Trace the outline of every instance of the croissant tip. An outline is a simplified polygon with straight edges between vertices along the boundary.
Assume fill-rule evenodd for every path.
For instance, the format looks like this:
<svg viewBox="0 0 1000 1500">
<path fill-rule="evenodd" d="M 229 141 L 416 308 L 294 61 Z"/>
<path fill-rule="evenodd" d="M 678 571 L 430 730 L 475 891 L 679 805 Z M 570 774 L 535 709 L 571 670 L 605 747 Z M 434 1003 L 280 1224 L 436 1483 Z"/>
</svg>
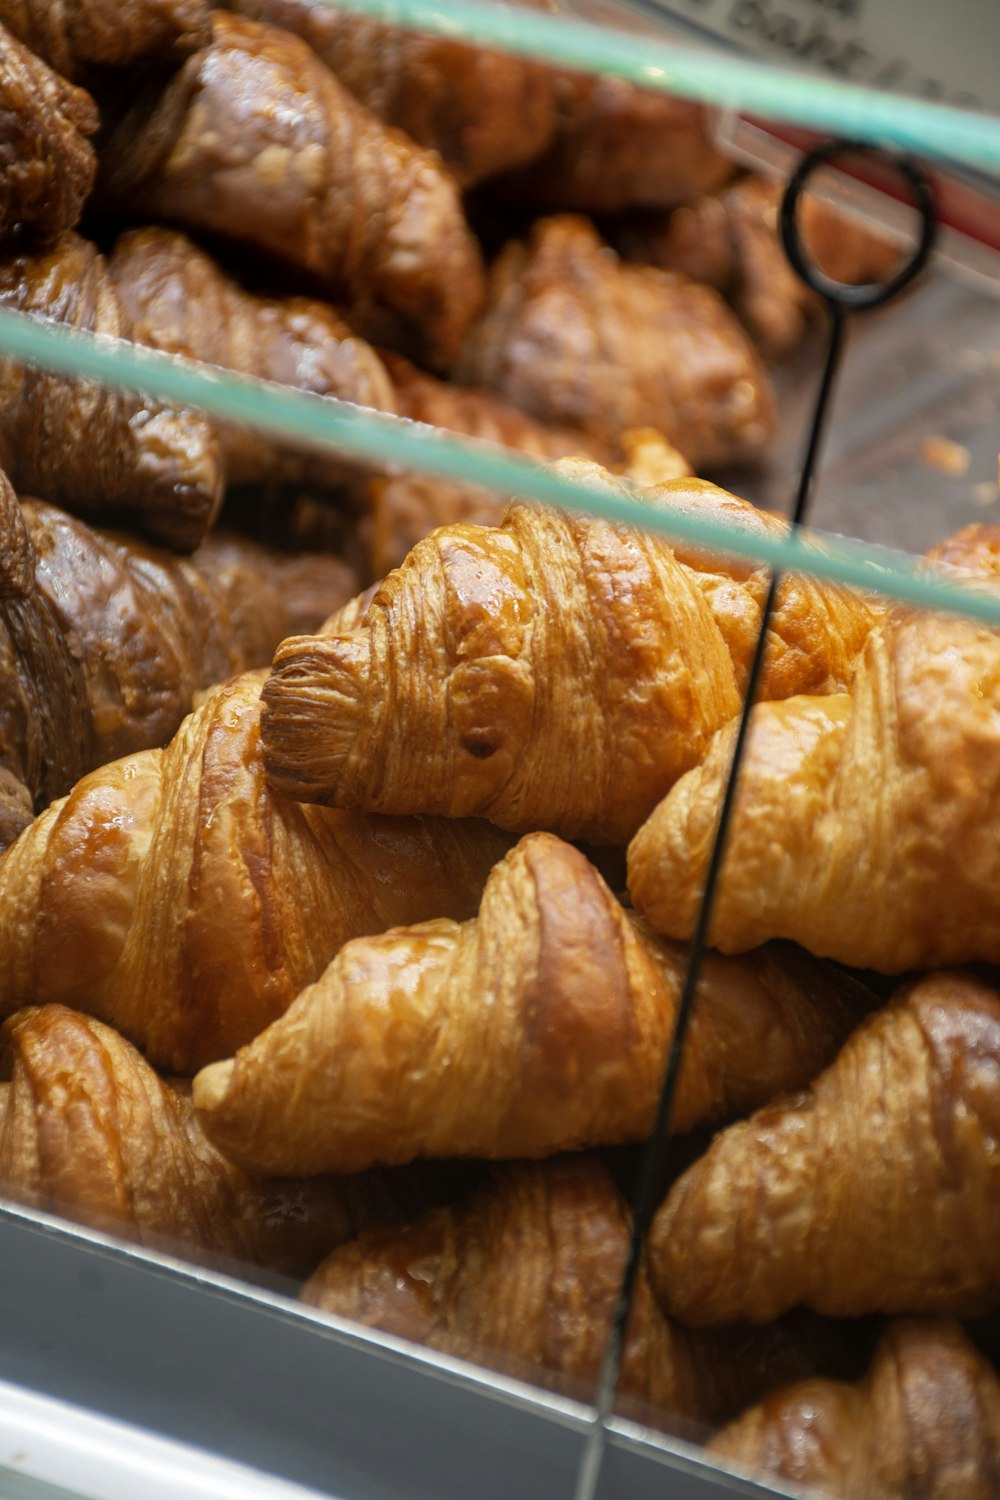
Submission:
<svg viewBox="0 0 1000 1500">
<path fill-rule="evenodd" d="M 203 1069 L 195 1076 L 192 1086 L 192 1097 L 196 1109 L 204 1113 L 212 1113 L 220 1109 L 226 1098 L 235 1067 L 234 1060 L 230 1059 L 211 1064 Z"/>
</svg>

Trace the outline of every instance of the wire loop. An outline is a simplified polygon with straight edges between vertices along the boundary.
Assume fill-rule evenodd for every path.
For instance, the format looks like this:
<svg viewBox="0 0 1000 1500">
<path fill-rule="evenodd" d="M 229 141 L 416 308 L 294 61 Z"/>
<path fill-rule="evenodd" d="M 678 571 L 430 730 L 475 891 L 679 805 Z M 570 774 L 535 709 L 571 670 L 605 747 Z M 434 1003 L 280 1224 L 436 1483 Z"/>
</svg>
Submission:
<svg viewBox="0 0 1000 1500">
<path fill-rule="evenodd" d="M 782 201 L 779 218 L 780 236 L 787 258 L 803 282 L 832 306 L 847 311 L 863 311 L 882 305 L 895 296 L 916 277 L 926 264 L 934 248 L 938 223 L 935 191 L 930 176 L 924 167 L 912 157 L 844 138 L 822 142 L 803 156 L 788 183 Z M 800 198 L 809 180 L 816 170 L 836 158 L 848 154 L 875 154 L 887 160 L 906 181 L 913 194 L 915 208 L 920 218 L 920 234 L 908 257 L 888 280 L 849 285 L 829 276 L 812 260 L 802 241 L 797 212 Z"/>
</svg>

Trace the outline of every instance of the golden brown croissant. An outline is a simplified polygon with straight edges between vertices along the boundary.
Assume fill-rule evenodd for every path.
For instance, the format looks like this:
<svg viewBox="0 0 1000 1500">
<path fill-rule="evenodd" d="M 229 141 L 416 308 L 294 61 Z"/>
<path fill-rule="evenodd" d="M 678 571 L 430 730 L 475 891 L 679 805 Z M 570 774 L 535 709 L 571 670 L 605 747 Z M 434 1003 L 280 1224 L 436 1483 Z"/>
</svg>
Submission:
<svg viewBox="0 0 1000 1500">
<path fill-rule="evenodd" d="M 767 586 L 767 570 L 721 562 L 649 535 L 600 521 L 512 505 L 500 529 L 458 526 L 437 531 L 420 543 L 376 595 L 363 628 L 330 640 L 290 639 L 280 649 L 264 693 L 263 729 L 269 777 L 292 797 L 384 811 L 416 810 L 482 816 L 517 832 L 544 828 L 597 843 L 623 844 L 681 772 L 701 758 L 712 732 L 737 713 Z M 808 683 L 821 693 L 846 682 L 874 615 L 855 595 L 786 578 L 773 623 L 764 695 L 784 696 Z M 651 505 L 703 513 L 758 532 L 779 532 L 784 524 L 701 481 L 679 481 L 644 492 Z M 594 465 L 575 460 L 560 471 L 595 483 L 615 484 Z"/>
<path fill-rule="evenodd" d="M 785 185 L 779 180 L 747 175 L 736 183 L 677 207 L 669 216 L 651 215 L 629 221 L 617 230 L 616 243 L 624 256 L 708 283 L 729 300 L 767 359 L 781 358 L 800 342 L 823 306 L 790 265 L 778 236 L 776 219 Z M 799 205 L 799 230 L 812 258 L 834 279 L 849 284 L 884 280 L 898 258 L 897 246 L 883 235 L 814 194 L 804 194 Z"/>
<path fill-rule="evenodd" d="M 745 951 L 775 937 L 791 938 L 819 955 L 890 973 L 1000 956 L 1000 637 L 970 621 L 916 614 L 899 609 L 871 634 L 848 694 L 796 698 L 755 708 L 712 925 L 711 942 L 725 952 Z M 702 763 L 675 786 L 633 840 L 629 855 L 629 886 L 635 904 L 662 933 L 682 939 L 693 928 L 724 781 L 730 764 L 735 724 L 720 732 Z"/>
<path fill-rule="evenodd" d="M 367 1231 L 329 1256 L 303 1288 L 303 1300 L 323 1310 L 541 1384 L 556 1385 L 590 1401 L 608 1337 L 628 1245 L 629 1213 L 601 1163 L 586 1156 L 496 1168 L 492 1182 L 459 1206 L 434 1211 L 408 1226 Z M 651 1295 L 645 1275 L 640 1273 L 624 1356 L 620 1392 L 669 1427 L 718 1423 L 773 1386 L 842 1353 L 832 1349 L 821 1352 L 797 1328 L 784 1324 L 767 1329 L 690 1332 L 663 1316 Z"/>
<path fill-rule="evenodd" d="M 212 43 L 190 58 L 156 99 L 141 98 L 116 128 L 101 159 L 106 193 L 130 211 L 223 235 L 262 250 L 313 275 L 347 301 L 349 319 L 362 333 L 395 344 L 398 339 L 434 364 L 450 363 L 484 297 L 482 255 L 464 219 L 458 187 L 437 156 L 379 121 L 354 100 L 304 42 L 288 32 L 215 11 Z M 280 106 L 294 98 L 294 111 Z"/>
<path fill-rule="evenodd" d="M 314 628 L 353 593 L 357 580 L 336 557 L 284 555 L 235 537 L 209 539 L 188 561 L 123 535 L 96 531 L 52 505 L 18 500 L 0 474 L 0 573 L 6 586 L 0 599 L 0 763 L 26 785 L 39 808 L 67 792 L 85 771 L 137 750 L 164 744 L 181 723 L 197 690 L 268 661 L 277 643 L 304 618 Z"/>
<path fill-rule="evenodd" d="M 180 56 L 205 42 L 209 34 L 210 0 L 0 0 L 0 20 L 36 53 L 66 77 L 74 77 L 93 68 L 120 67 L 150 56 Z"/>
<path fill-rule="evenodd" d="M 487 872 L 507 843 L 485 825 L 446 821 L 380 819 L 301 807 L 277 797 L 266 786 L 259 749 L 259 675 L 250 674 L 213 693 L 181 726 L 167 750 L 145 751 L 92 773 L 36 820 L 0 861 L 0 1008 L 5 1014 L 26 1003 L 62 1002 L 106 1020 L 143 1048 L 154 1064 L 186 1074 L 235 1050 L 273 1020 L 351 937 L 442 914 L 463 917 L 475 912 Z"/>
<path fill-rule="evenodd" d="M 88 94 L 51 70 L 0 24 L 0 131 L 4 145 L 0 161 L 0 238 L 20 229 L 40 243 L 52 241 L 76 224 L 93 182 L 97 160 L 87 137 L 95 132 L 99 123 L 96 105 Z"/>
<path fill-rule="evenodd" d="M 760 1478 L 767 1476 L 799 1485 L 815 1485 L 834 1500 L 911 1500 L 924 1496 L 942 1500 L 997 1500 L 1000 1495 L 1000 1383 L 992 1367 L 955 1323 L 907 1321 L 890 1325 L 879 1344 L 867 1376 L 857 1386 L 815 1378 L 775 1392 L 733 1422 L 707 1446 L 714 1457 L 743 1466 Z"/>
<path fill-rule="evenodd" d="M 640 920 L 624 910 L 582 852 L 545 833 L 526 836 L 490 874 L 477 918 L 462 924 L 439 920 L 350 943 L 281 1018 L 231 1060 L 210 1066 L 195 1078 L 194 1097 L 208 1135 L 233 1161 L 269 1173 L 348 1172 L 427 1157 L 528 1158 L 594 1145 L 643 1140 L 652 1130 L 666 1053 L 685 970 L 684 950 L 657 940 Z M 712 957 L 706 965 L 671 1127 L 677 1132 L 751 1110 L 781 1092 L 803 1086 L 831 1059 L 863 1011 L 850 980 L 793 951 L 774 950 L 740 961 Z"/>
<path fill-rule="evenodd" d="M 300 0 L 226 0 L 225 9 L 293 31 L 307 41 L 353 96 L 386 123 L 400 128 L 422 146 L 436 150 L 464 186 L 533 158 L 548 144 L 556 125 L 555 75 L 541 63 L 437 36 L 406 30 L 369 16 Z"/>
<path fill-rule="evenodd" d="M 225 1256 L 292 1275 L 306 1275 L 332 1247 L 355 1236 L 365 1224 L 413 1215 L 434 1201 L 419 1179 L 408 1173 L 369 1173 L 357 1178 L 313 1179 L 308 1182 L 252 1178 L 226 1162 L 202 1135 L 185 1092 L 162 1081 L 139 1053 L 114 1030 L 64 1007 L 55 1005 L 21 1010 L 2 1028 L 7 1082 L 0 1085 L 0 1193 L 146 1243 L 201 1257 Z"/>
<path fill-rule="evenodd" d="M 0 463 L 17 489 L 90 516 L 127 515 L 154 540 L 181 550 L 193 550 L 212 524 L 223 493 L 217 441 L 209 422 L 195 414 L 154 405 L 124 391 L 77 383 L 5 360 L 0 362 L 4 398 L 0 409 Z M 81 329 L 124 338 L 131 333 L 101 255 L 88 243 L 69 233 L 51 251 L 34 256 L 19 256 L 0 265 L 0 305 L 45 316 Z"/>
<path fill-rule="evenodd" d="M 541 421 L 578 428 L 613 446 L 627 428 L 649 426 L 661 432 L 699 469 L 750 457 L 759 452 L 774 430 L 774 407 L 766 373 L 753 346 L 731 311 L 714 290 L 673 273 L 621 263 L 585 218 L 561 216 L 537 222 L 526 243 L 510 242 L 492 267 L 488 307 L 469 335 L 455 373 L 459 380 L 494 390 Z"/>
<path fill-rule="evenodd" d="M 655 1220 L 649 1243 L 651 1277 L 666 1310 L 693 1326 L 736 1321 L 763 1322 L 799 1303 L 839 1316 L 874 1311 L 964 1315 L 996 1306 L 1000 1297 L 1000 1157 L 995 1146 L 1000 1123 L 1000 997 L 995 989 L 967 974 L 944 972 L 920 981 L 863 1024 L 808 1093 L 783 1101 L 724 1131 L 673 1188 Z"/>
<path fill-rule="evenodd" d="M 550 148 L 497 185 L 516 203 L 528 202 L 545 210 L 569 209 L 598 214 L 616 213 L 632 207 L 668 208 L 721 186 L 733 173 L 733 166 L 710 141 L 706 111 L 700 105 L 659 92 L 646 91 L 619 77 L 561 74 L 556 79 L 558 121 Z"/>
<path fill-rule="evenodd" d="M 312 298 L 263 298 L 245 292 L 184 235 L 161 228 L 145 228 L 121 236 L 108 263 L 111 276 L 135 338 L 144 344 L 266 379 L 388 411 L 396 410 L 392 382 L 375 349 L 354 335 L 332 308 Z M 244 428 L 223 428 L 220 433 L 227 479 L 236 485 L 265 480 L 339 482 L 353 467 L 331 454 L 279 448 L 265 437 Z"/>
</svg>

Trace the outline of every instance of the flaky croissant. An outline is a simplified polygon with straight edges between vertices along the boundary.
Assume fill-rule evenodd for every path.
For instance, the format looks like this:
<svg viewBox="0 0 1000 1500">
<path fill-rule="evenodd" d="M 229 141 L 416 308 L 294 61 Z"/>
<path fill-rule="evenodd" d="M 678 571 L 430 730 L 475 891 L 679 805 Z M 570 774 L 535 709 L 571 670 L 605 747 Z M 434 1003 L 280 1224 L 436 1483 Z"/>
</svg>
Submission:
<svg viewBox="0 0 1000 1500">
<path fill-rule="evenodd" d="M 975 960 L 1000 961 L 1000 637 L 976 623 L 898 609 L 871 633 L 848 694 L 796 698 L 755 708 L 711 928 L 711 942 L 725 952 L 745 951 L 775 937 L 790 938 L 820 955 L 889 973 Z M 692 932 L 735 732 L 733 724 L 719 733 L 701 765 L 681 779 L 634 838 L 629 853 L 629 887 L 635 904 L 661 932 L 681 939 Z"/>
<path fill-rule="evenodd" d="M 630 1214 L 599 1161 L 587 1156 L 496 1168 L 492 1182 L 459 1206 L 434 1211 L 410 1225 L 368 1231 L 327 1258 L 303 1289 L 302 1300 L 323 1310 L 544 1385 L 564 1388 L 590 1401 L 609 1334 L 628 1243 Z M 662 1316 L 640 1272 L 624 1355 L 620 1392 L 668 1427 L 718 1423 L 804 1366 L 811 1373 L 825 1356 L 795 1326 L 779 1325 L 769 1329 L 690 1332 Z"/>
<path fill-rule="evenodd" d="M 0 239 L 19 229 L 36 242 L 51 242 L 76 225 L 96 172 L 96 157 L 88 139 L 99 124 L 96 105 L 89 95 L 50 69 L 0 24 L 0 125 L 4 147 L 0 159 Z"/>
<path fill-rule="evenodd" d="M 548 144 L 556 125 L 556 86 L 553 71 L 542 63 L 438 36 L 407 30 L 371 16 L 301 0 L 226 0 L 225 9 L 293 31 L 307 41 L 354 97 L 386 123 L 400 128 L 421 145 L 437 151 L 464 187 L 534 157 Z"/>
<path fill-rule="evenodd" d="M 637 216 L 617 228 L 615 243 L 627 258 L 704 281 L 726 296 L 766 357 L 774 360 L 787 354 L 800 342 L 824 305 L 792 268 L 778 237 L 777 218 L 784 186 L 781 180 L 749 175 L 719 191 L 708 193 L 676 208 L 671 214 Z M 799 202 L 799 229 L 810 256 L 831 278 L 848 284 L 885 280 L 898 258 L 896 243 L 818 196 L 806 193 Z"/>
<path fill-rule="evenodd" d="M 353 1237 L 364 1225 L 412 1215 L 433 1202 L 417 1178 L 405 1173 L 370 1173 L 358 1178 L 316 1179 L 306 1182 L 251 1178 L 226 1161 L 202 1135 L 185 1092 L 162 1081 L 140 1054 L 113 1029 L 59 1005 L 21 1010 L 2 1028 L 7 1082 L 0 1084 L 0 1193 L 146 1243 L 200 1257 L 224 1256 L 294 1275 L 306 1275 L 333 1246 Z"/>
<path fill-rule="evenodd" d="M 182 550 L 193 550 L 211 526 L 221 501 L 223 483 L 217 442 L 210 424 L 199 415 L 155 405 L 125 391 L 75 382 L 4 359 L 0 363 L 0 464 L 16 488 L 85 515 L 105 520 L 127 514 L 134 525 L 158 542 Z M 92 245 L 69 233 L 50 252 L 11 259 L 0 265 L 0 305 L 39 314 L 74 327 L 114 337 L 129 337 L 130 330 L 102 257 Z"/>
<path fill-rule="evenodd" d="M 135 213 L 217 233 L 262 250 L 313 275 L 346 301 L 349 321 L 363 333 L 392 344 L 398 340 L 434 364 L 449 364 L 484 296 L 484 274 L 480 251 L 464 219 L 458 187 L 437 156 L 376 119 L 350 96 L 304 41 L 288 32 L 216 10 L 212 15 L 213 39 L 182 67 L 155 98 L 142 97 L 115 128 L 101 159 L 105 195 Z M 295 110 L 278 108 L 276 101 L 294 98 Z"/>
<path fill-rule="evenodd" d="M 675 1185 L 654 1221 L 649 1243 L 650 1274 L 667 1311 L 692 1325 L 766 1321 L 800 1302 L 835 1316 L 874 1312 L 964 1315 L 996 1306 L 1000 1297 L 1000 1157 L 995 1147 L 1000 1124 L 1000 997 L 995 989 L 966 973 L 933 974 L 901 994 L 890 1006 L 863 1023 L 807 1094 L 783 1101 L 724 1131 Z"/>
<path fill-rule="evenodd" d="M 541 421 L 578 428 L 613 446 L 626 429 L 647 426 L 662 432 L 700 472 L 706 467 L 748 458 L 760 451 L 774 428 L 774 405 L 764 366 L 738 320 L 714 290 L 676 274 L 620 262 L 585 218 L 561 216 L 536 222 L 526 243 L 511 242 L 492 265 L 488 306 L 468 336 L 455 373 L 458 380 L 494 390 Z"/>
<path fill-rule="evenodd" d="M 890 1325 L 880 1342 L 868 1374 L 857 1386 L 815 1378 L 772 1393 L 722 1431 L 707 1447 L 713 1457 L 745 1467 L 757 1478 L 769 1477 L 800 1485 L 815 1485 L 835 1500 L 911 1500 L 925 1496 L 940 1500 L 996 1500 L 1000 1493 L 1000 1386 L 995 1371 L 955 1323 L 907 1321 Z"/>
<path fill-rule="evenodd" d="M 135 338 L 143 344 L 295 387 L 388 411 L 396 410 L 392 381 L 372 346 L 356 337 L 331 307 L 312 298 L 267 298 L 248 294 L 208 256 L 180 233 L 153 227 L 127 233 L 119 239 L 109 260 L 109 271 Z M 280 448 L 265 437 L 244 428 L 223 428 L 220 433 L 227 480 L 235 485 L 269 480 L 287 482 L 314 479 L 330 484 L 341 481 L 353 468 L 331 454 Z"/>
<path fill-rule="evenodd" d="M 148 57 L 179 57 L 206 41 L 209 34 L 210 0 L 0 0 L 0 20 L 36 53 L 69 79 L 96 68 L 121 67 Z"/>
<path fill-rule="evenodd" d="M 516 832 L 543 828 L 600 843 L 623 844 L 681 772 L 700 759 L 713 731 L 737 713 L 767 586 L 767 570 L 723 562 L 628 528 L 514 504 L 499 529 L 462 526 L 441 529 L 420 543 L 376 594 L 363 628 L 331 639 L 290 638 L 279 651 L 264 694 L 263 730 L 268 773 L 277 789 L 298 798 L 384 811 L 414 810 L 484 816 Z M 764 693 L 781 697 L 809 685 L 821 693 L 846 682 L 874 615 L 854 594 L 787 577 L 774 615 Z M 783 524 L 701 481 L 678 481 L 643 493 L 651 506 L 696 511 L 760 532 L 780 531 Z M 559 469 L 597 484 L 615 483 L 596 466 L 576 461 Z"/>
<path fill-rule="evenodd" d="M 284 555 L 236 537 L 211 537 L 188 561 L 119 533 L 98 532 L 52 505 L 18 500 L 0 474 L 0 763 L 25 784 L 39 809 L 69 791 L 83 773 L 130 752 L 165 744 L 189 710 L 195 691 L 267 662 L 278 642 L 304 618 L 316 627 L 357 588 L 352 572 L 336 557 Z"/>
<path fill-rule="evenodd" d="M 439 920 L 350 943 L 286 1013 L 231 1061 L 216 1063 L 195 1077 L 194 1099 L 209 1137 L 234 1161 L 268 1173 L 348 1172 L 427 1157 L 528 1158 L 594 1145 L 643 1140 L 651 1131 L 685 967 L 685 951 L 664 943 L 621 906 L 583 853 L 548 834 L 528 835 L 497 865 L 486 884 L 478 917 L 463 924 Z M 803 1086 L 831 1059 L 862 1013 L 863 998 L 844 977 L 793 951 L 773 950 L 740 962 L 713 957 L 706 964 L 671 1126 L 675 1132 L 748 1111 L 784 1091 Z"/>
<path fill-rule="evenodd" d="M 37 819 L 0 861 L 0 1009 L 6 1014 L 26 1003 L 64 1002 L 109 1022 L 144 1049 L 151 1061 L 172 1072 L 188 1073 L 235 1050 L 273 1020 L 351 937 L 444 913 L 460 918 L 475 912 L 487 872 L 507 844 L 489 827 L 449 821 L 381 819 L 300 807 L 273 794 L 266 785 L 259 749 L 259 676 L 251 673 L 216 691 L 184 721 L 167 750 L 148 750 L 93 772 Z"/>
</svg>

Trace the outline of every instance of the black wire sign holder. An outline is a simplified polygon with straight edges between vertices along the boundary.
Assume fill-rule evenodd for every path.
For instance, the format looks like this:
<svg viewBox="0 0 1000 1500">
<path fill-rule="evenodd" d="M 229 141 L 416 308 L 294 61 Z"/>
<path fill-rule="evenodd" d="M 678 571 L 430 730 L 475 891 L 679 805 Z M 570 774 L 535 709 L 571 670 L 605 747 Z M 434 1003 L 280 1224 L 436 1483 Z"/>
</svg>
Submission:
<svg viewBox="0 0 1000 1500">
<path fill-rule="evenodd" d="M 803 156 L 788 183 L 780 208 L 779 227 L 784 253 L 801 280 L 825 302 L 829 315 L 829 341 L 790 522 L 793 535 L 803 524 L 813 492 L 816 468 L 845 344 L 848 314 L 883 306 L 909 285 L 929 261 L 936 240 L 937 216 L 933 187 L 926 171 L 915 159 L 849 140 L 825 141 Z M 666 1164 L 668 1126 L 709 934 L 715 897 L 724 864 L 728 834 L 750 722 L 765 659 L 768 630 L 782 576 L 776 569 L 770 577 L 729 771 L 723 795 L 671 1039 L 653 1129 L 642 1156 L 635 1195 L 632 1234 L 612 1326 L 593 1401 L 594 1417 L 579 1469 L 574 1500 L 594 1500 L 619 1378 L 631 1308 L 645 1243 L 659 1201 Z M 919 219 L 919 237 L 887 281 L 850 285 L 834 280 L 812 261 L 801 239 L 797 205 L 812 173 L 834 159 L 857 154 L 877 154 L 889 162 L 908 184 Z"/>
</svg>

